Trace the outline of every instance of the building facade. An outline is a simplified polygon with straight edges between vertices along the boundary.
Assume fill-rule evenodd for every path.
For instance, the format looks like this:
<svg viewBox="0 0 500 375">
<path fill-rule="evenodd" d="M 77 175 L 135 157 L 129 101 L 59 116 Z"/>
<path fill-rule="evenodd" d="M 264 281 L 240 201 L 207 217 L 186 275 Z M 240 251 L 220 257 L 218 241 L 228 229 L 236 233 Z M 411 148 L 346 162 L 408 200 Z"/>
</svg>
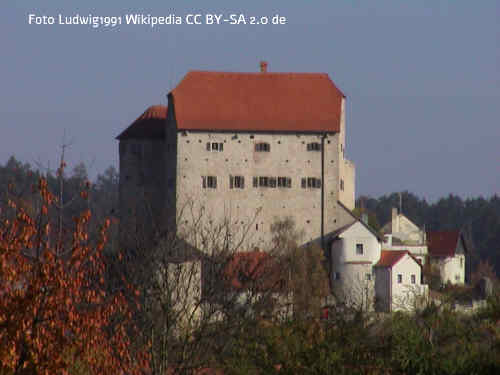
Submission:
<svg viewBox="0 0 500 375">
<path fill-rule="evenodd" d="M 464 284 L 466 281 L 466 258 L 470 251 L 470 245 L 462 231 L 432 231 L 427 233 L 430 263 L 439 269 L 442 284 Z"/>
<path fill-rule="evenodd" d="M 331 248 L 331 281 L 334 294 L 338 301 L 351 308 L 365 310 L 372 310 L 375 293 L 374 289 L 376 280 L 373 267 L 379 260 L 381 252 L 381 238 L 370 228 L 360 220 L 356 220 L 351 223 L 340 228 L 334 232 Z"/>
<path fill-rule="evenodd" d="M 234 243 L 243 240 L 242 248 L 266 248 L 271 239 L 271 225 L 278 220 L 290 217 L 295 221 L 296 227 L 304 232 L 302 243 L 320 240 L 326 234 L 345 224 L 339 201 L 349 209 L 354 209 L 354 164 L 346 159 L 345 126 L 345 97 L 325 73 L 268 73 L 266 64 L 262 64 L 260 73 L 241 73 L 193 71 L 188 73 L 168 96 L 168 107 L 155 106 L 149 109 L 118 137 L 120 144 L 120 194 L 121 220 L 123 237 L 129 236 L 137 230 L 148 231 L 169 224 L 195 247 L 204 247 L 197 239 L 188 238 L 194 225 L 199 228 L 222 224 L 228 226 Z M 134 217 L 135 213 L 152 217 L 141 225 Z"/>
<path fill-rule="evenodd" d="M 376 310 L 387 312 L 400 310 L 413 311 L 428 299 L 428 286 L 422 283 L 422 266 L 418 260 L 408 251 L 403 251 L 393 250 L 391 251 L 382 251 L 380 259 L 374 267 L 376 280 L 375 289 Z"/>
</svg>

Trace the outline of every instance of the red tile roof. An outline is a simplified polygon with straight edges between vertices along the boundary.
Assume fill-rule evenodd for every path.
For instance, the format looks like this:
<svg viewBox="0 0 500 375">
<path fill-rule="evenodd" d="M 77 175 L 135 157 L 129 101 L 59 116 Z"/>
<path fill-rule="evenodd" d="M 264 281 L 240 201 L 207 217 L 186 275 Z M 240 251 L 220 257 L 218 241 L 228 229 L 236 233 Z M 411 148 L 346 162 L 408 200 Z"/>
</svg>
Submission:
<svg viewBox="0 0 500 375">
<path fill-rule="evenodd" d="M 120 140 L 131 138 L 163 138 L 165 135 L 165 122 L 167 115 L 167 107 L 162 105 L 154 105 L 150 107 L 140 116 L 126 129 L 116 138 Z"/>
<path fill-rule="evenodd" d="M 443 257 L 454 256 L 460 236 L 460 231 L 434 231 L 427 233 L 428 253 L 429 251 L 430 256 Z"/>
<path fill-rule="evenodd" d="M 344 264 L 359 265 L 370 265 L 373 263 L 370 261 L 349 261 L 344 263 Z"/>
<path fill-rule="evenodd" d="M 340 132 L 341 105 L 343 94 L 325 73 L 243 73 L 190 71 L 169 95 L 169 101 L 173 99 L 178 130 L 254 131 L 277 132 Z"/>
<path fill-rule="evenodd" d="M 258 251 L 253 251 L 249 252 L 241 252 L 233 255 L 227 264 L 224 270 L 225 280 L 232 289 L 239 290 L 249 288 L 266 289 L 277 288 L 279 285 L 279 267 L 277 259 L 264 252 Z"/>
<path fill-rule="evenodd" d="M 421 263 L 407 250 L 400 250 L 396 251 L 390 250 L 381 250 L 381 256 L 379 262 L 374 267 L 387 267 L 391 268 L 401 259 L 407 254 L 418 264 L 421 266 Z"/>
</svg>

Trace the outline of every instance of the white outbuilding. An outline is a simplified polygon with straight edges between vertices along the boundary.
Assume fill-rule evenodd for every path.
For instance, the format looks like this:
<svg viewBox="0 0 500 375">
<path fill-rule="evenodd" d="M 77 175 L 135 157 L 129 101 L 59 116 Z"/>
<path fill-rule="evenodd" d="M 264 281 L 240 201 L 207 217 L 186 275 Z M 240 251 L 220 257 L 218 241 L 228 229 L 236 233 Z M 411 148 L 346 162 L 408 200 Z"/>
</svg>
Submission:
<svg viewBox="0 0 500 375">
<path fill-rule="evenodd" d="M 375 273 L 375 297 L 377 310 L 387 312 L 401 310 L 412 311 L 423 301 L 428 297 L 428 286 L 422 283 L 422 265 L 408 250 L 392 250 L 388 251 L 384 250 L 381 253 L 380 259 L 374 267 Z"/>
</svg>

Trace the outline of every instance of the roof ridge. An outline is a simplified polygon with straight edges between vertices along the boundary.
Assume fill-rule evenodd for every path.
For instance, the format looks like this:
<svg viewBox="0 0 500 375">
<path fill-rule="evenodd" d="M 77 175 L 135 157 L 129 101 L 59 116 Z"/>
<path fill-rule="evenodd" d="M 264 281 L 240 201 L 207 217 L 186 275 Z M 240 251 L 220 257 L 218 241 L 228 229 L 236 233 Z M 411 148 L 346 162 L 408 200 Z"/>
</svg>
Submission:
<svg viewBox="0 0 500 375">
<path fill-rule="evenodd" d="M 328 73 L 324 72 L 263 72 L 242 72 L 224 71 L 202 70 L 190 70 L 187 74 L 193 73 L 216 74 L 239 75 L 252 75 L 266 77 L 264 76 L 279 75 L 302 75 L 321 76 L 328 77 Z"/>
</svg>

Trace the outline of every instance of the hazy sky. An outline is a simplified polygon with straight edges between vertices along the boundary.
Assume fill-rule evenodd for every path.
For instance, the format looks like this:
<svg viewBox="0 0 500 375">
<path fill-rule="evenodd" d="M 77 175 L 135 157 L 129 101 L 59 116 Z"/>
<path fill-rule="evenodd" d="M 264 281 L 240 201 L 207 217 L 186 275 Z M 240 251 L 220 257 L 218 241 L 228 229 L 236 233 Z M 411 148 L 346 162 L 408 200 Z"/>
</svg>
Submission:
<svg viewBox="0 0 500 375">
<path fill-rule="evenodd" d="M 270 71 L 327 72 L 348 98 L 347 156 L 356 163 L 357 194 L 378 195 L 395 191 L 408 190 L 431 200 L 452 193 L 465 197 L 500 193 L 500 9 L 497 0 L 465 1 L 411 0 L 343 1 L 339 0 L 261 1 L 141 1 L 123 0 L 112 4 L 91 0 L 76 5 L 67 1 L 23 1 L 3 0 L 0 7 L 0 159 L 2 165 L 12 154 L 24 162 L 55 166 L 63 136 L 72 142 L 68 157 L 70 166 L 80 161 L 86 162 L 92 178 L 110 165 L 118 166 L 117 135 L 151 104 L 166 104 L 166 95 L 189 70 L 257 71 L 260 59 L 268 60 Z M 125 15 L 132 13 L 159 16 L 196 14 L 243 14 L 247 17 L 271 17 L 278 14 L 287 18 L 287 25 L 125 25 Z M 122 16 L 122 26 L 96 27 L 58 24 L 58 14 L 63 15 Z M 55 17 L 55 25 L 29 25 L 29 14 Z"/>
</svg>

